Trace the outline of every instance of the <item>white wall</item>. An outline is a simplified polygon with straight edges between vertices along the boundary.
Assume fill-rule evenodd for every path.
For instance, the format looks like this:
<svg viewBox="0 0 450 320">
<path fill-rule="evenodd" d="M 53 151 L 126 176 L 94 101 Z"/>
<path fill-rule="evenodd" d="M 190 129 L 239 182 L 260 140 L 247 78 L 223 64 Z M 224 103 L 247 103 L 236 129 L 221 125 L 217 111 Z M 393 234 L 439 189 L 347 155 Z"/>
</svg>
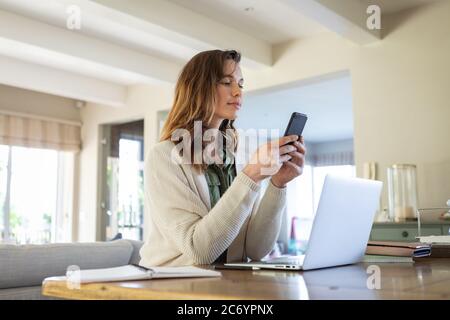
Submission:
<svg viewBox="0 0 450 320">
<path fill-rule="evenodd" d="M 355 130 L 355 151 L 358 174 L 362 174 L 363 163 L 367 161 L 375 161 L 379 164 L 381 180 L 386 181 L 386 167 L 394 163 L 413 163 L 417 165 L 418 175 L 419 205 L 423 207 L 438 206 L 442 207 L 450 196 L 450 104 L 450 38 L 448 34 L 450 27 L 450 1 L 443 1 L 434 5 L 407 12 L 398 16 L 398 20 L 385 19 L 385 26 L 391 31 L 381 44 L 358 49 L 353 57 L 351 72 L 353 81 Z M 387 189 L 385 184 L 382 206 L 387 207 Z"/>
<path fill-rule="evenodd" d="M 274 48 L 275 63 L 272 68 L 262 71 L 244 70 L 247 90 L 255 90 L 348 70 L 352 79 L 354 123 L 354 149 L 358 175 L 362 175 L 363 162 L 377 161 L 380 169 L 380 179 L 386 181 L 386 169 L 390 164 L 403 162 L 414 163 L 418 165 L 419 201 L 421 206 L 441 206 L 450 196 L 450 148 L 448 140 L 450 136 L 450 89 L 450 38 L 447 34 L 450 29 L 450 1 L 443 1 L 432 5 L 383 18 L 382 25 L 386 37 L 381 41 L 372 45 L 358 46 L 334 34 L 326 33 L 307 39 L 285 43 Z M 92 104 L 82 111 L 84 148 L 81 162 L 81 203 L 83 240 L 93 240 L 95 236 L 95 220 L 97 197 L 96 185 L 98 153 L 98 124 L 114 121 L 125 121 L 145 116 L 147 145 L 155 143 L 156 111 L 171 106 L 172 90 L 141 86 L 132 89 L 125 109 L 113 109 Z M 387 206 L 386 184 L 383 194 L 383 206 Z"/>
<path fill-rule="evenodd" d="M 73 121 L 80 121 L 81 118 L 79 109 L 75 108 L 75 100 L 53 95 L 22 89 L 15 87 L 3 85 L 0 85 L 0 109 L 2 110 L 22 113 L 48 117 Z"/>
<path fill-rule="evenodd" d="M 442 1 L 431 5 L 382 18 L 382 27 L 386 35 L 382 41 L 371 45 L 357 46 L 333 34 L 325 34 L 309 39 L 287 43 L 279 46 L 275 50 L 276 62 L 273 68 L 263 74 L 249 72 L 245 73 L 247 86 L 258 89 L 345 70 L 349 70 L 352 79 L 355 158 L 358 176 L 362 176 L 363 162 L 376 161 L 379 165 L 379 178 L 386 183 L 386 167 L 394 163 L 416 163 L 418 168 L 419 205 L 424 207 L 433 206 L 442 206 L 450 196 L 450 149 L 449 145 L 450 129 L 448 122 L 450 115 L 449 101 L 450 73 L 450 38 L 447 33 L 450 28 L 450 1 Z M 387 185 L 384 187 L 382 201 L 382 207 L 387 206 Z"/>
</svg>

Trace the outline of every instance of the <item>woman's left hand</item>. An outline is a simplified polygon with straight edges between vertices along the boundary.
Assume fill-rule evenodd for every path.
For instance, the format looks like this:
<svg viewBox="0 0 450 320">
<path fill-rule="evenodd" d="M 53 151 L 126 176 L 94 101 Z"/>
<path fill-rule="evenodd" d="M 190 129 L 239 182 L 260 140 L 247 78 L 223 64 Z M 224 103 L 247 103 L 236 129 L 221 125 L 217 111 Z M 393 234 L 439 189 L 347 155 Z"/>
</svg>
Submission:
<svg viewBox="0 0 450 320">
<path fill-rule="evenodd" d="M 303 136 L 301 136 L 299 141 L 294 142 L 293 144 L 298 150 L 288 153 L 293 158 L 289 161 L 284 162 L 282 166 L 276 174 L 272 176 L 271 180 L 274 185 L 279 188 L 284 188 L 288 182 L 301 175 L 303 171 L 305 161 L 306 149 L 304 142 Z"/>
</svg>

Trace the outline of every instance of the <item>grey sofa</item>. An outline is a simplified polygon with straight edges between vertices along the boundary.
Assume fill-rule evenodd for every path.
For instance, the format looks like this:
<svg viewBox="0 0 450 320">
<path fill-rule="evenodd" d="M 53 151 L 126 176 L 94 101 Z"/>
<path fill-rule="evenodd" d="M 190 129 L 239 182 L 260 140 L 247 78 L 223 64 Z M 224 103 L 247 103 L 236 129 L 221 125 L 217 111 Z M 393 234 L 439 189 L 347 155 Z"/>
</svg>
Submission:
<svg viewBox="0 0 450 320">
<path fill-rule="evenodd" d="M 108 242 L 78 243 L 69 243 L 38 245 L 0 245 L 0 300 L 22 300 L 51 299 L 41 294 L 41 285 L 43 280 L 48 277 L 65 275 L 68 266 L 76 265 L 83 269 L 92 269 L 113 267 L 139 263 L 140 258 L 139 251 L 143 243 L 138 241 L 122 239 Z"/>
</svg>

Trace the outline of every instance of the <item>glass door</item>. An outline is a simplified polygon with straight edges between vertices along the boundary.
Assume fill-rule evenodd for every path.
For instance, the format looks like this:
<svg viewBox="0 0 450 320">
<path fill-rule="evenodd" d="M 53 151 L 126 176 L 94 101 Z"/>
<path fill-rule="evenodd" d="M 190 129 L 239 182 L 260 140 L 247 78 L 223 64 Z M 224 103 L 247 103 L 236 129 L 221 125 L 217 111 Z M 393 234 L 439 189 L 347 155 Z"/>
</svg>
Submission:
<svg viewBox="0 0 450 320">
<path fill-rule="evenodd" d="M 105 149 L 105 156 L 104 163 L 106 172 L 104 182 L 105 189 L 103 193 L 104 198 L 101 204 L 101 213 L 104 219 L 104 238 L 109 239 L 114 239 L 120 237 L 127 239 L 139 240 L 143 240 L 144 189 L 144 162 L 143 151 L 144 147 L 143 130 L 143 120 L 117 125 L 110 125 L 104 128 L 105 137 L 104 141 Z"/>
<path fill-rule="evenodd" d="M 10 238 L 9 232 L 10 232 L 9 222 L 10 192 L 10 184 L 11 176 L 10 172 L 11 148 L 5 145 L 0 145 L 0 210 L 0 243 L 4 242 L 8 242 Z"/>
</svg>

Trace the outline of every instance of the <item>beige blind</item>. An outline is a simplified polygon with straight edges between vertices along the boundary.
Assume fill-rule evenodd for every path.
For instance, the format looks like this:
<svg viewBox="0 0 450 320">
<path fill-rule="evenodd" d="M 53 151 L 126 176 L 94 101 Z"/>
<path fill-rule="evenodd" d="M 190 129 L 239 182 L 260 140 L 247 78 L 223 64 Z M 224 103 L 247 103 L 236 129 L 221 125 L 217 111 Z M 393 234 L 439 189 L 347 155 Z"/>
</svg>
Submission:
<svg viewBox="0 0 450 320">
<path fill-rule="evenodd" d="M 313 166 L 326 166 L 349 165 L 354 165 L 354 156 L 353 151 L 344 151 L 342 152 L 329 153 L 321 154 L 316 154 L 311 157 L 313 161 L 311 161 Z"/>
<path fill-rule="evenodd" d="M 61 151 L 71 151 L 78 152 L 81 148 L 81 124 L 76 122 L 66 121 L 55 119 L 5 112 L 0 112 L 0 144 L 39 148 L 53 149 Z"/>
</svg>

